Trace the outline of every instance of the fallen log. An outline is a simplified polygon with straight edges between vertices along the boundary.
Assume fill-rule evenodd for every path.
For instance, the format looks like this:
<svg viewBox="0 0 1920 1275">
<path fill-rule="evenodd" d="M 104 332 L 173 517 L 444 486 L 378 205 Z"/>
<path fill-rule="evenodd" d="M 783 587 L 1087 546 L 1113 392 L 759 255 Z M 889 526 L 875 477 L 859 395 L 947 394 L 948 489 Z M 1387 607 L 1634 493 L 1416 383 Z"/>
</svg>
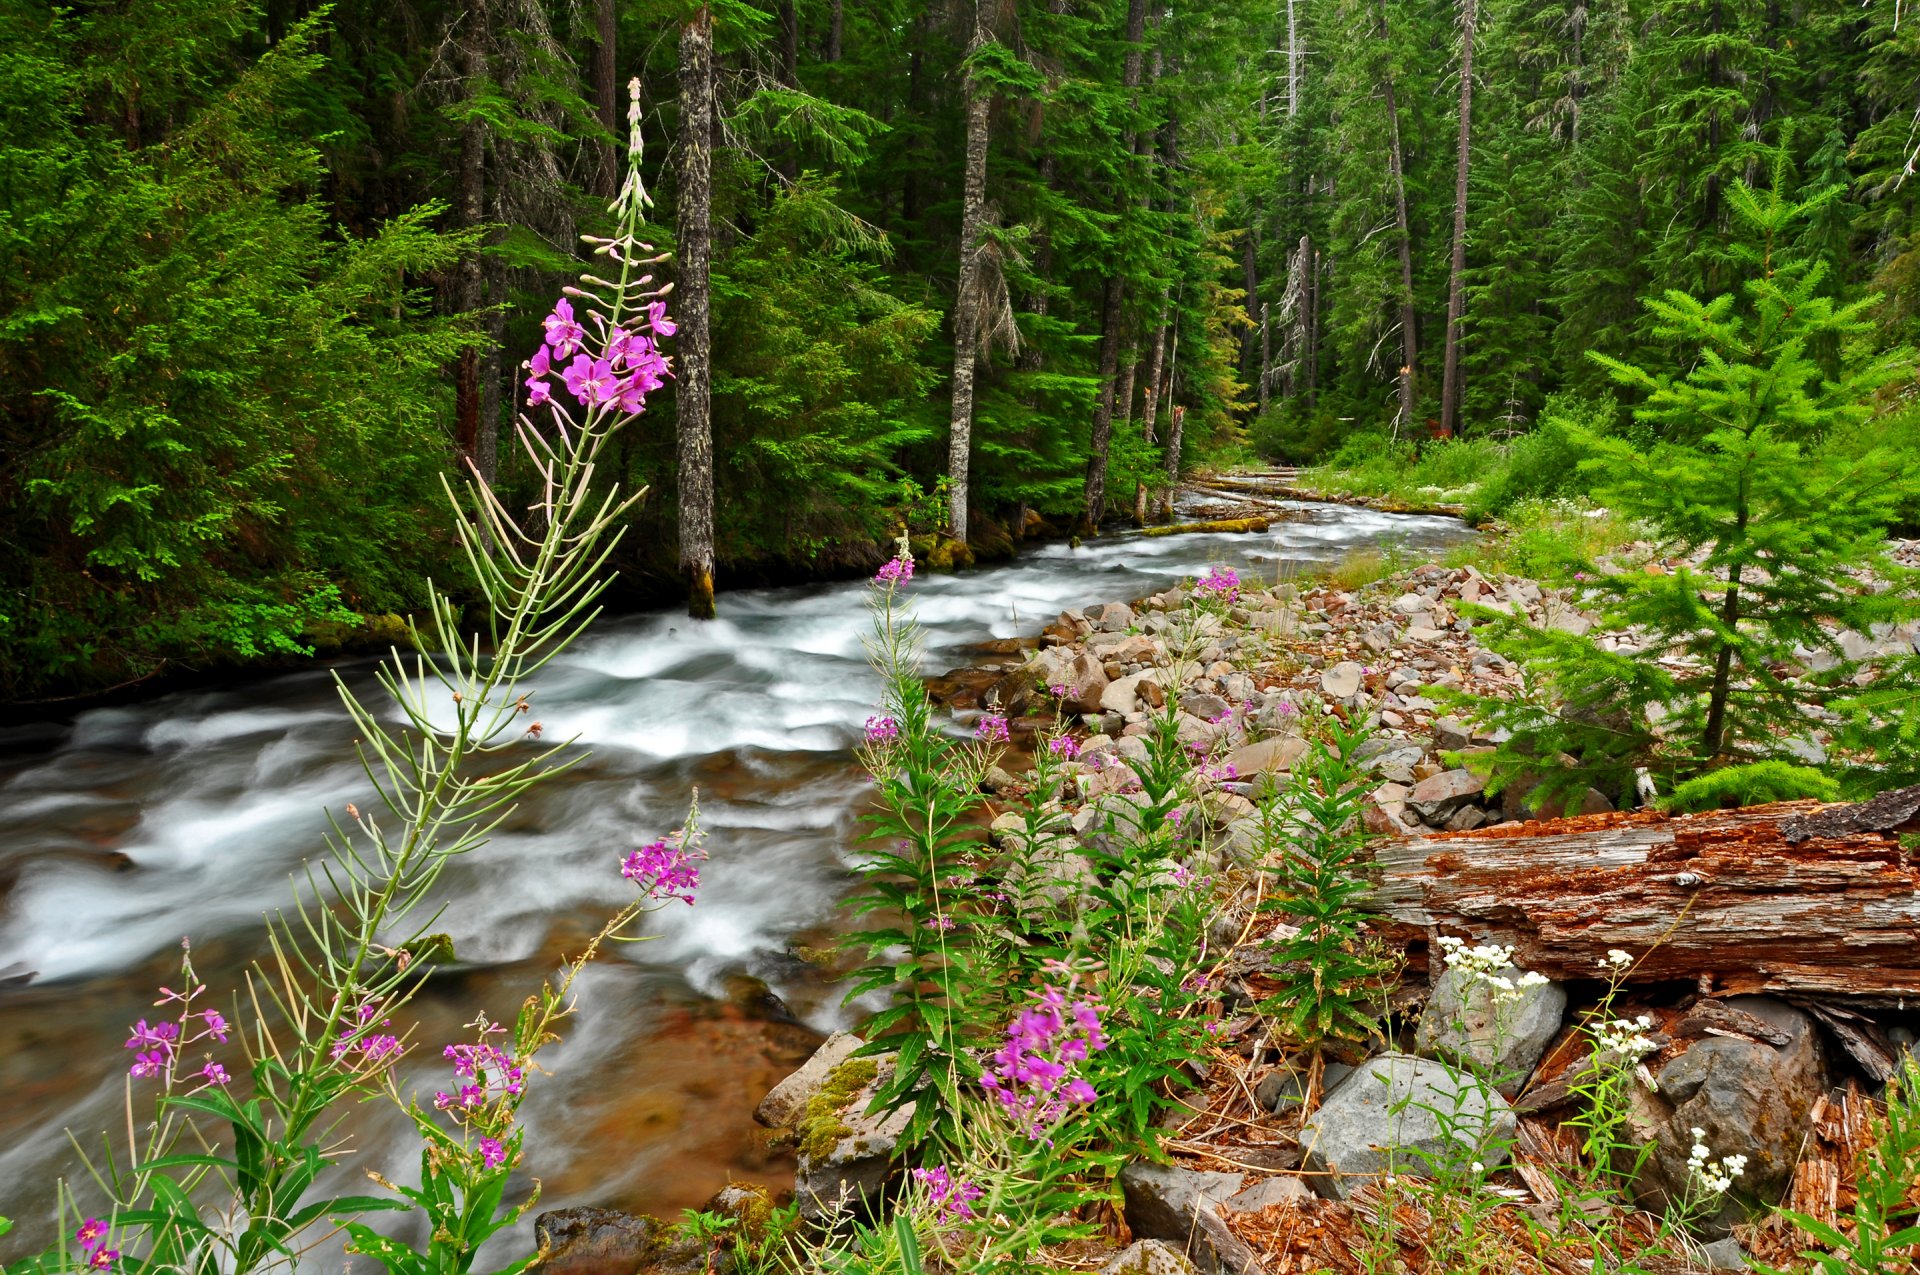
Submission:
<svg viewBox="0 0 1920 1275">
<path fill-rule="evenodd" d="M 1143 531 L 1144 536 L 1153 537 L 1192 533 L 1239 533 L 1262 532 L 1269 530 L 1271 519 L 1266 517 L 1240 518 L 1149 527 Z"/>
<path fill-rule="evenodd" d="M 1631 981 L 1696 981 L 1702 994 L 1840 997 L 1870 1006 L 1920 1007 L 1920 864 L 1900 840 L 1912 817 L 1889 818 L 1909 806 L 1888 794 L 1870 810 L 1804 801 L 1685 816 L 1648 812 L 1614 813 L 1383 841 L 1373 847 L 1376 904 L 1403 940 L 1451 932 L 1515 947 L 1517 964 L 1558 979 L 1605 977 L 1609 950 L 1624 950 L 1636 960 Z"/>
</svg>

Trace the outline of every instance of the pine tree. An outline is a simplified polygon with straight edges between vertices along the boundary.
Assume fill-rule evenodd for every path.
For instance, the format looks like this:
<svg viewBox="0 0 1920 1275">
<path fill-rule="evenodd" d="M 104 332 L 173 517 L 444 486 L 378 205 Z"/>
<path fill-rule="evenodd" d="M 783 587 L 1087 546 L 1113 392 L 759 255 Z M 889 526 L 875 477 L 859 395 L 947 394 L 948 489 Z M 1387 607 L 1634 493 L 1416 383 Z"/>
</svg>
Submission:
<svg viewBox="0 0 1920 1275">
<path fill-rule="evenodd" d="M 1795 229 L 1843 192 L 1835 186 L 1802 201 L 1787 196 L 1785 162 L 1775 163 L 1773 189 L 1761 193 L 1735 178 L 1725 197 L 1745 232 L 1727 251 L 1749 276 L 1739 293 L 1703 300 L 1674 289 L 1647 304 L 1655 335 L 1688 350 L 1682 373 L 1660 373 L 1610 356 L 1595 356 L 1617 382 L 1645 396 L 1637 418 L 1656 438 L 1645 450 L 1620 437 L 1584 436 L 1603 503 L 1654 528 L 1659 552 L 1680 562 L 1671 572 L 1595 572 L 1581 587 L 1581 601 L 1600 617 L 1589 635 L 1502 619 L 1488 644 L 1526 669 L 1530 693 L 1513 700 L 1473 699 L 1479 720 L 1511 733 L 1492 761 L 1500 781 L 1566 753 L 1573 765 L 1548 769 L 1547 796 L 1596 781 L 1624 796 L 1636 765 L 1683 777 L 1723 764 L 1790 754 L 1795 742 L 1834 719 L 1828 705 L 1851 691 L 1857 665 L 1842 652 L 1838 632 L 1920 615 L 1920 598 L 1884 556 L 1884 534 L 1903 489 L 1915 481 L 1885 449 L 1844 456 L 1819 445 L 1831 432 L 1857 425 L 1872 413 L 1871 395 L 1912 365 L 1911 349 L 1852 357 L 1837 379 L 1825 380 L 1808 347 L 1828 335 L 1857 341 L 1870 334 L 1872 297 L 1842 304 L 1827 296 L 1828 270 L 1790 255 Z"/>
</svg>

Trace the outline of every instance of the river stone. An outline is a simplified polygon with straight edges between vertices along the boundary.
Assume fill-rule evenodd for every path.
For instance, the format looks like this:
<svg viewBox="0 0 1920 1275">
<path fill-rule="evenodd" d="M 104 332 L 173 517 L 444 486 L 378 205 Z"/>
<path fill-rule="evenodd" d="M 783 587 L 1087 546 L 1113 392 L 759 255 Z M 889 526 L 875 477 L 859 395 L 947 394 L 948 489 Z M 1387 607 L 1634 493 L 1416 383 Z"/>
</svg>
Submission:
<svg viewBox="0 0 1920 1275">
<path fill-rule="evenodd" d="M 1491 988 L 1456 965 L 1446 970 L 1436 985 L 1416 1031 L 1416 1047 L 1421 1054 L 1446 1059 L 1493 1078 L 1502 1095 L 1514 1097 L 1560 1029 L 1567 1002 L 1565 991 L 1555 982 L 1517 989 L 1515 999 L 1496 1005 Z M 1517 984 L 1523 972 L 1510 965 L 1499 973 Z"/>
<path fill-rule="evenodd" d="M 1358 693 L 1363 683 L 1364 667 L 1353 661 L 1341 661 L 1323 672 L 1320 680 L 1323 693 L 1337 699 L 1345 699 Z"/>
<path fill-rule="evenodd" d="M 684 1275 L 707 1270 L 708 1253 L 703 1245 L 677 1237 L 671 1228 L 651 1217 L 591 1206 L 545 1212 L 535 1217 L 535 1240 L 545 1254 L 536 1268 L 544 1275 Z"/>
<path fill-rule="evenodd" d="M 1410 807 L 1425 823 L 1437 825 L 1485 790 L 1485 780 L 1466 768 L 1442 771 L 1423 779 L 1414 785 L 1408 799 Z"/>
<path fill-rule="evenodd" d="M 1112 633 L 1123 632 L 1133 624 L 1135 619 L 1134 611 L 1124 603 L 1112 602 L 1087 608 L 1086 616 L 1098 631 Z"/>
<path fill-rule="evenodd" d="M 1180 697 L 1179 706 L 1181 710 L 1199 718 L 1212 721 L 1228 711 L 1228 702 L 1222 696 L 1207 692 L 1187 692 Z"/>
<path fill-rule="evenodd" d="M 1100 705 L 1105 711 L 1127 715 L 1141 711 L 1142 683 L 1158 681 L 1158 673 L 1152 669 L 1115 680 L 1106 686 L 1101 696 Z"/>
<path fill-rule="evenodd" d="M 1183 1252 L 1159 1240 L 1146 1239 L 1137 1241 L 1100 1269 L 1100 1275 L 1195 1275 L 1195 1267 Z"/>
<path fill-rule="evenodd" d="M 1285 773 L 1307 750 L 1307 742 L 1299 735 L 1273 737 L 1240 746 L 1232 751 L 1226 758 L 1227 764 L 1233 766 L 1237 775 L 1244 777 L 1264 773 Z"/>
<path fill-rule="evenodd" d="M 814 1156 L 802 1145 L 796 1163 L 794 1197 L 804 1220 L 817 1223 L 878 1199 L 894 1172 L 893 1154 L 914 1110 L 911 1102 L 889 1113 L 870 1114 L 867 1110 L 880 1086 L 890 1079 L 890 1055 L 877 1077 L 855 1093 L 837 1115 L 845 1130 L 824 1155 Z"/>
<path fill-rule="evenodd" d="M 757 1122 L 771 1128 L 785 1128 L 795 1124 L 805 1109 L 808 1101 L 822 1086 L 830 1073 L 865 1043 L 860 1037 L 846 1032 L 834 1032 L 800 1067 L 777 1084 L 763 1099 L 753 1115 Z"/>
<path fill-rule="evenodd" d="M 1258 1255 L 1227 1228 L 1218 1211 L 1220 1205 L 1240 1192 L 1245 1182 L 1244 1174 L 1199 1171 L 1134 1161 L 1121 1174 L 1127 1223 L 1135 1235 L 1180 1245 L 1206 1275 L 1234 1275 L 1262 1269 Z"/>
<path fill-rule="evenodd" d="M 1039 653 L 1030 666 L 1034 679 L 1040 688 L 1049 692 L 1053 686 L 1066 686 L 1072 693 L 1063 701 L 1066 711 L 1076 713 L 1097 713 L 1108 681 L 1103 662 L 1089 652 L 1061 648 Z"/>
<path fill-rule="evenodd" d="M 1241 1213 L 1254 1213 L 1277 1204 L 1298 1204 L 1315 1197 L 1312 1191 L 1299 1177 L 1282 1176 L 1267 1178 L 1245 1188 L 1224 1203 L 1224 1208 L 1230 1212 Z"/>
<path fill-rule="evenodd" d="M 1493 1167 L 1505 1160 L 1516 1129 L 1516 1118 L 1503 1097 L 1473 1077 L 1435 1061 L 1389 1052 L 1369 1060 L 1330 1093 L 1299 1134 L 1305 1168 L 1314 1175 L 1310 1185 L 1329 1198 L 1344 1199 L 1372 1176 L 1391 1172 L 1427 1177 L 1436 1162 L 1463 1168 L 1474 1160 Z"/>
<path fill-rule="evenodd" d="M 1715 1162 L 1730 1154 L 1745 1154 L 1749 1162 L 1728 1196 L 1769 1203 L 1778 1202 L 1791 1180 L 1805 1136 L 1811 1109 L 1826 1089 L 1826 1073 L 1816 1025 L 1809 1015 L 1768 996 L 1727 997 L 1726 1006 L 1752 1014 L 1788 1035 L 1788 1044 L 1778 1047 L 1761 1042 L 1715 1036 L 1700 1040 L 1657 1072 L 1658 1094 L 1647 1094 L 1636 1085 L 1626 1132 L 1635 1144 L 1654 1143 L 1654 1150 L 1635 1185 L 1636 1198 L 1656 1209 L 1686 1190 L 1693 1128 L 1699 1128 Z M 1738 1198 L 1730 1198 L 1712 1227 L 1721 1235 L 1742 1210 Z"/>
</svg>

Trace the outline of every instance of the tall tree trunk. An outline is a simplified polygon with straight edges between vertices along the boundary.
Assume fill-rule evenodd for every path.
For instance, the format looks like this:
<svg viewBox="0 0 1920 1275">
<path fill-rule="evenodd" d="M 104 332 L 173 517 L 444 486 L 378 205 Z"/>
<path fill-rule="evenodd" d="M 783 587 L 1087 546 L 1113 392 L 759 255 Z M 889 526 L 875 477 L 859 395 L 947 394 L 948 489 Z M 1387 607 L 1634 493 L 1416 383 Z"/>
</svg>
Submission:
<svg viewBox="0 0 1920 1275">
<path fill-rule="evenodd" d="M 1166 471 L 1167 485 L 1163 500 L 1163 514 L 1166 520 L 1172 521 L 1175 494 L 1179 480 L 1186 408 L 1182 405 L 1176 405 L 1171 408 L 1169 434 L 1166 455 Z M 1174 344 L 1177 351 L 1177 331 Z M 1169 395 L 1172 382 L 1169 376 Z"/>
<path fill-rule="evenodd" d="M 1124 285 L 1120 261 L 1111 262 L 1103 301 L 1100 370 L 1101 390 L 1096 403 L 1091 432 L 1089 464 L 1083 489 L 1082 531 L 1094 535 L 1105 512 L 1105 493 L 1123 313 Z M 1129 91 L 1130 99 L 1136 102 L 1144 68 L 1145 0 L 1129 0 L 1125 32 L 1127 48 L 1123 64 L 1123 87 Z M 1123 133 L 1123 152 L 1134 155 L 1136 136 L 1130 128 Z"/>
<path fill-rule="evenodd" d="M 1123 429 L 1130 424 L 1136 374 L 1139 362 L 1139 353 L 1132 329 L 1133 325 L 1129 324 L 1128 343 L 1121 352 L 1115 395 L 1114 408 L 1119 426 Z"/>
<path fill-rule="evenodd" d="M 1240 341 L 1240 377 L 1243 383 L 1250 383 L 1253 378 L 1253 360 L 1256 343 L 1256 335 L 1251 319 L 1257 308 L 1258 276 L 1257 260 L 1258 246 L 1256 229 L 1258 210 L 1256 206 L 1242 241 L 1242 261 L 1244 298 L 1243 309 L 1249 320 L 1249 325 L 1242 334 Z"/>
<path fill-rule="evenodd" d="M 1303 235 L 1306 257 L 1306 294 L 1303 300 L 1306 307 L 1306 355 L 1305 384 L 1307 404 L 1310 409 L 1317 403 L 1320 340 L 1321 282 L 1321 260 L 1316 247 L 1309 236 Z"/>
<path fill-rule="evenodd" d="M 1146 365 L 1143 371 L 1143 437 L 1150 446 L 1155 442 L 1161 378 L 1166 355 L 1171 289 L 1163 285 L 1154 335 L 1147 351 Z"/>
<path fill-rule="evenodd" d="M 689 586 L 689 615 L 700 620 L 714 617 L 714 489 L 711 408 L 710 270 L 711 258 L 711 176 L 714 112 L 711 11 L 704 5 L 683 25 L 680 41 L 680 157 L 677 229 L 680 275 L 675 289 L 678 363 L 676 384 L 680 562 Z"/>
<path fill-rule="evenodd" d="M 493 458 L 482 454 L 487 395 L 485 387 L 487 361 L 481 348 L 471 347 L 462 352 L 455 372 L 455 440 L 460 459 L 484 476 L 493 470 Z M 473 229 L 485 225 L 487 208 L 486 193 L 487 142 L 485 125 L 478 112 L 473 112 L 461 126 L 458 186 L 458 214 L 462 226 Z M 486 0 L 473 0 L 467 5 L 461 29 L 460 62 L 469 97 L 477 95 L 488 74 L 486 40 L 490 23 Z M 460 264 L 455 304 L 461 312 L 474 313 L 486 304 L 485 264 L 479 253 L 469 253 Z"/>
<path fill-rule="evenodd" d="M 1287 63 L 1288 67 L 1287 84 L 1287 111 L 1289 118 L 1296 116 L 1299 108 L 1299 97 L 1301 53 L 1297 36 L 1296 15 L 1296 0 L 1287 0 Z"/>
<path fill-rule="evenodd" d="M 1464 311 L 1464 294 L 1474 50 L 1478 0 L 1463 0 L 1455 199 L 1440 421 L 1443 434 L 1453 432 L 1458 426 L 1461 395 L 1461 342 Z"/>
<path fill-rule="evenodd" d="M 967 118 L 959 276 L 954 312 L 955 355 L 949 442 L 949 532 L 956 541 L 967 542 L 971 432 L 982 301 L 980 282 L 980 241 L 984 223 L 986 169 L 989 135 L 991 96 L 980 76 L 970 69 L 964 87 Z M 987 45 L 986 0 L 975 0 L 973 33 L 968 50 L 971 57 Z"/>
<path fill-rule="evenodd" d="M 844 0 L 831 0 L 829 29 L 825 60 L 829 62 L 839 62 L 843 56 L 844 24 Z"/>
<path fill-rule="evenodd" d="M 1260 359 L 1257 395 L 1258 411 L 1264 416 L 1269 406 L 1269 391 L 1272 361 L 1270 304 L 1262 302 L 1260 313 Z"/>
<path fill-rule="evenodd" d="M 1414 427 L 1416 358 L 1417 354 L 1410 223 L 1403 165 L 1403 151 L 1393 82 L 1390 74 L 1382 81 L 1389 126 L 1389 172 L 1395 200 L 1395 215 L 1401 278 L 1400 312 L 1403 356 L 1399 376 L 1400 420 L 1410 432 Z M 1384 15 L 1381 22 L 1382 38 L 1386 33 Z"/>
<path fill-rule="evenodd" d="M 799 88 L 798 71 L 799 21 L 793 0 L 780 0 L 778 7 L 778 46 L 779 60 L 778 79 L 783 86 L 793 90 Z M 797 182 L 800 174 L 800 158 L 797 146 L 790 141 L 780 144 L 776 170 L 789 186 Z"/>
<path fill-rule="evenodd" d="M 620 182 L 620 143 L 623 133 L 616 65 L 617 26 L 615 0 L 594 0 L 596 42 L 590 65 L 591 88 L 597 116 L 610 136 L 594 146 L 596 166 L 593 190 L 600 198 L 610 201 L 617 196 Z"/>
</svg>

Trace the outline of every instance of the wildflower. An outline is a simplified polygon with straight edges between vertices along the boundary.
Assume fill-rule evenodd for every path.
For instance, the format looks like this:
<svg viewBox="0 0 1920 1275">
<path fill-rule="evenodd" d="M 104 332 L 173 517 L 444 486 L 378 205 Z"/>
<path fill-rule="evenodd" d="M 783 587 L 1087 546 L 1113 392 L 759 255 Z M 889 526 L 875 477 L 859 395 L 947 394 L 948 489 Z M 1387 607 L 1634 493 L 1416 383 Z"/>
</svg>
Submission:
<svg viewBox="0 0 1920 1275">
<path fill-rule="evenodd" d="M 529 406 L 537 406 L 549 400 L 551 393 L 551 387 L 545 378 L 550 375 L 552 368 L 550 348 L 543 343 L 525 365 L 529 374 L 524 383 L 528 391 Z"/>
<path fill-rule="evenodd" d="M 506 1157 L 506 1150 L 501 1140 L 491 1137 L 479 1138 L 478 1146 L 483 1167 L 487 1169 L 495 1168 L 502 1164 Z"/>
<path fill-rule="evenodd" d="M 677 331 L 677 325 L 668 317 L 665 302 L 657 300 L 650 303 L 647 310 L 649 326 L 654 333 L 663 336 L 673 336 Z"/>
<path fill-rule="evenodd" d="M 563 298 L 558 300 L 552 313 L 542 320 L 542 325 L 545 330 L 545 343 L 553 348 L 554 357 L 567 358 L 584 341 L 585 331 L 576 320 L 570 301 Z"/>
<path fill-rule="evenodd" d="M 1078 742 L 1071 737 L 1063 735 L 1050 740 L 1048 746 L 1050 752 L 1065 761 L 1072 761 L 1080 756 L 1080 747 Z"/>
<path fill-rule="evenodd" d="M 208 1062 L 203 1068 L 199 1074 L 208 1084 L 223 1086 L 230 1082 L 230 1077 L 225 1068 L 217 1062 Z"/>
<path fill-rule="evenodd" d="M 165 1070 L 169 1057 L 167 1053 L 156 1050 L 136 1054 L 136 1062 L 130 1066 L 130 1074 L 137 1078 L 151 1078 L 161 1075 Z"/>
<path fill-rule="evenodd" d="M 98 1271 L 110 1271 L 121 1256 L 119 1250 L 102 1248 L 89 1253 L 86 1265 L 88 1269 Z"/>
<path fill-rule="evenodd" d="M 874 577 L 875 582 L 891 587 L 899 587 L 910 581 L 913 575 L 914 563 L 911 555 L 903 549 L 899 554 L 881 567 Z"/>
<path fill-rule="evenodd" d="M 1197 581 L 1195 586 L 1196 590 L 1210 593 L 1220 600 L 1230 602 L 1238 597 L 1240 581 L 1236 571 L 1229 567 L 1213 567 L 1206 576 Z"/>
<path fill-rule="evenodd" d="M 928 921 L 930 928 L 943 932 L 952 931 L 955 927 L 955 921 L 950 917 L 943 914 L 937 914 Z"/>
<path fill-rule="evenodd" d="M 1616 1019 L 1592 1029 L 1599 1052 L 1614 1054 L 1628 1062 L 1636 1062 L 1660 1047 L 1644 1033 L 1655 1025 L 1651 1016 L 1641 1015 L 1636 1020 Z"/>
<path fill-rule="evenodd" d="M 622 860 L 621 875 L 641 885 L 642 893 L 650 897 L 679 899 L 689 904 L 693 903 L 699 884 L 699 870 L 685 848 L 671 838 L 662 838 L 632 851 Z"/>
<path fill-rule="evenodd" d="M 644 410 L 646 395 L 662 387 L 665 381 L 659 372 L 651 368 L 643 367 L 631 373 L 617 388 L 619 405 L 622 412 L 635 415 Z"/>
<path fill-rule="evenodd" d="M 76 1230 L 75 1241 L 81 1248 L 90 1251 L 98 1247 L 104 1242 L 109 1230 L 106 1224 L 96 1218 L 89 1218 Z"/>
<path fill-rule="evenodd" d="M 1049 692 L 1054 698 L 1063 700 L 1077 698 L 1079 694 L 1078 688 L 1067 684 L 1054 684 L 1049 686 Z"/>
<path fill-rule="evenodd" d="M 209 1010 L 202 1013 L 201 1017 L 205 1025 L 206 1033 L 211 1036 L 217 1041 L 224 1043 L 228 1037 L 228 1024 L 222 1015 L 216 1011 Z"/>
<path fill-rule="evenodd" d="M 928 1169 L 915 1169 L 912 1174 L 929 1192 L 929 1206 L 937 1215 L 937 1221 L 948 1224 L 975 1218 L 970 1204 L 983 1196 L 983 1189 L 966 1179 L 953 1179 L 944 1165 Z"/>
<path fill-rule="evenodd" d="M 140 1019 L 131 1030 L 131 1035 L 125 1047 L 131 1049 L 150 1048 L 157 1051 L 163 1056 L 170 1054 L 179 1035 L 179 1029 L 176 1024 L 163 1021 L 149 1027 L 145 1019 Z"/>
<path fill-rule="evenodd" d="M 891 716 L 871 716 L 866 719 L 865 728 L 865 741 L 870 745 L 887 743 L 898 739 L 900 735 L 899 723 Z"/>
<path fill-rule="evenodd" d="M 1071 1104 L 1091 1104 L 1098 1095 L 1084 1079 L 1070 1075 L 1073 1064 L 1106 1047 L 1096 1004 L 1085 1000 L 1069 1003 L 1063 990 L 1050 986 L 1041 993 L 1036 1004 L 1019 1012 L 1007 1028 L 1007 1038 L 980 1083 L 1029 1137 L 1042 1142 Z"/>
<path fill-rule="evenodd" d="M 1004 716 L 986 715 L 977 723 L 975 731 L 975 741 L 985 743 L 1004 743 L 1009 741 L 1010 736 L 1008 720 Z"/>
<path fill-rule="evenodd" d="M 1748 1161 L 1747 1156 L 1736 1154 L 1722 1157 L 1717 1164 L 1711 1161 L 1711 1151 L 1704 1143 L 1705 1131 L 1695 1126 L 1690 1131 L 1695 1141 L 1690 1151 L 1688 1166 L 1690 1176 L 1708 1195 L 1721 1195 L 1730 1190 L 1735 1179 L 1741 1176 Z"/>
<path fill-rule="evenodd" d="M 607 360 L 595 360 L 584 354 L 575 357 L 563 374 L 566 387 L 582 405 L 605 402 L 615 397 L 619 392 L 612 366 Z"/>
<path fill-rule="evenodd" d="M 1606 957 L 1607 964 L 1615 969 L 1622 969 L 1632 964 L 1633 959 L 1630 954 L 1623 950 L 1615 948 L 1607 950 Z"/>
</svg>

